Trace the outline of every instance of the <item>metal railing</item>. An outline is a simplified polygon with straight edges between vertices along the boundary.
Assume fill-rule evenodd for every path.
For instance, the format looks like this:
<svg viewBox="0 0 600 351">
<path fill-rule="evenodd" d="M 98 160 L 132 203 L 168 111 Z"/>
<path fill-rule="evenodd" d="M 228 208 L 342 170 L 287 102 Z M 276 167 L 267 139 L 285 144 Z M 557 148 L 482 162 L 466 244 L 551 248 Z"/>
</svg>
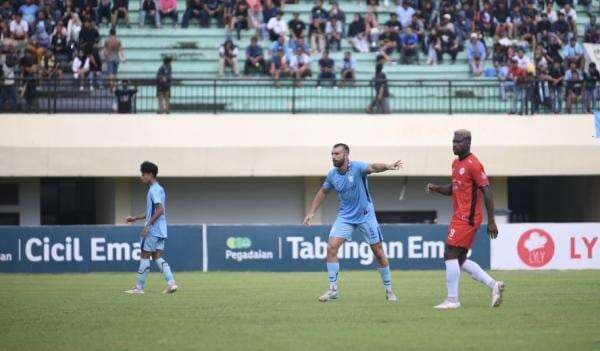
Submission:
<svg viewBox="0 0 600 351">
<path fill-rule="evenodd" d="M 321 88 L 316 88 L 316 80 L 302 80 L 298 86 L 291 80 L 283 80 L 278 88 L 271 79 L 255 79 L 238 78 L 234 79 L 173 79 L 170 90 L 170 113 L 288 113 L 292 114 L 311 113 L 363 113 L 375 96 L 374 88 L 369 80 L 359 80 L 349 83 L 338 81 L 334 88 L 331 81 L 324 81 Z M 540 88 L 535 82 L 517 87 L 497 81 L 481 79 L 480 80 L 389 80 L 388 85 L 390 94 L 389 101 L 391 113 L 437 113 L 441 114 L 474 113 L 552 113 L 552 99 L 540 100 Z M 0 112 L 57 113 L 117 113 L 119 105 L 110 81 L 99 79 L 92 83 L 88 80 L 58 79 L 37 79 L 33 80 L 15 79 L 12 85 L 10 80 L 0 87 Z M 155 79 L 129 79 L 128 87 L 137 91 L 132 100 L 131 113 L 155 113 L 160 112 Z M 599 108 L 600 91 L 596 88 L 595 95 L 590 95 L 584 87 L 581 98 L 572 105 L 571 113 L 586 113 L 588 108 Z M 567 113 L 566 85 L 556 93 L 555 106 L 560 102 L 560 113 Z M 16 100 L 16 106 L 13 105 L 13 96 Z M 115 86 L 121 87 L 121 80 Z"/>
</svg>

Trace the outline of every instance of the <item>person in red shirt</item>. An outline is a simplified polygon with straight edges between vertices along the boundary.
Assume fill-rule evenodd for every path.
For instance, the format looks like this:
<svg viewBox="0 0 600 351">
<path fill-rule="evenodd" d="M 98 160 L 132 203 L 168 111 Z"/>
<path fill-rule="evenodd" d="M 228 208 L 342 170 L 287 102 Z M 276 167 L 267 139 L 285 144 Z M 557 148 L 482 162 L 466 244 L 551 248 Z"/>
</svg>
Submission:
<svg viewBox="0 0 600 351">
<path fill-rule="evenodd" d="M 429 183 L 426 188 L 427 194 L 432 192 L 447 196 L 452 196 L 454 212 L 452 216 L 446 241 L 444 258 L 446 267 L 446 282 L 448 293 L 446 300 L 433 308 L 440 309 L 454 309 L 460 307 L 458 296 L 458 291 L 461 269 L 470 274 L 472 278 L 486 285 L 492 292 L 492 307 L 500 306 L 505 283 L 495 280 L 490 276 L 475 262 L 466 258 L 483 219 L 482 201 L 486 204 L 488 223 L 487 228 L 490 239 L 496 239 L 498 232 L 494 217 L 493 195 L 489 180 L 481 163 L 470 151 L 471 139 L 471 133 L 467 130 L 459 130 L 454 133 L 453 144 L 453 153 L 459 157 L 452 162 L 452 184 L 442 186 Z"/>
</svg>

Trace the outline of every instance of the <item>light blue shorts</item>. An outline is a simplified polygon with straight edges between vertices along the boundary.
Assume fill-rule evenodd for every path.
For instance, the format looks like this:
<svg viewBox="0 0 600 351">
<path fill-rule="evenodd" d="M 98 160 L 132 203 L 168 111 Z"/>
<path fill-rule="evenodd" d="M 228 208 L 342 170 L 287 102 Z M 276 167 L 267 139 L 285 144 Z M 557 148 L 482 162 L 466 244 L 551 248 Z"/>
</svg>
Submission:
<svg viewBox="0 0 600 351">
<path fill-rule="evenodd" d="M 140 246 L 142 250 L 147 252 L 164 251 L 165 244 L 166 240 L 166 238 L 162 238 L 151 235 L 147 235 L 147 236 L 141 238 L 141 244 Z"/>
<path fill-rule="evenodd" d="M 344 222 L 344 221 L 337 218 L 330 231 L 329 237 L 337 237 L 345 239 L 347 241 L 352 241 L 352 234 L 356 229 L 362 234 L 365 240 L 369 245 L 373 245 L 382 242 L 383 238 L 380 227 L 376 219 L 372 218 L 364 222 L 356 224 Z"/>
</svg>

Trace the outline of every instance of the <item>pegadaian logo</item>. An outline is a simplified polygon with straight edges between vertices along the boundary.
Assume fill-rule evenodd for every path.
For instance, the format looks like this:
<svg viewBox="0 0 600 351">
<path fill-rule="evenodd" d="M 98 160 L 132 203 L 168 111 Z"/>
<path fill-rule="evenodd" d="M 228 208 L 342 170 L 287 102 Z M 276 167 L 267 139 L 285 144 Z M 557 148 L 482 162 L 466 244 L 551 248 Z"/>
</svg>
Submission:
<svg viewBox="0 0 600 351">
<path fill-rule="evenodd" d="M 247 249 L 251 247 L 252 246 L 252 242 L 250 238 L 246 237 L 229 237 L 226 242 L 226 246 L 230 249 Z"/>
</svg>

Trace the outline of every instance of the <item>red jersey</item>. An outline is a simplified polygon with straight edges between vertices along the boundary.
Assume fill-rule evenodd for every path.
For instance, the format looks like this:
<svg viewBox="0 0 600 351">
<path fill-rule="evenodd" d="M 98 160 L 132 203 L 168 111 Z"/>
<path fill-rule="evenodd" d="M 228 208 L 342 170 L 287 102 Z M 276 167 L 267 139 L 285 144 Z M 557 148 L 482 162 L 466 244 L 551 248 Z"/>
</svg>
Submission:
<svg viewBox="0 0 600 351">
<path fill-rule="evenodd" d="M 452 217 L 452 221 L 458 221 L 466 223 L 472 226 L 479 226 L 483 220 L 482 203 L 482 195 L 481 188 L 485 186 L 489 185 L 489 179 L 485 173 L 483 165 L 479 161 L 473 154 L 470 154 L 462 160 L 456 158 L 452 165 L 452 195 L 454 212 Z"/>
</svg>

